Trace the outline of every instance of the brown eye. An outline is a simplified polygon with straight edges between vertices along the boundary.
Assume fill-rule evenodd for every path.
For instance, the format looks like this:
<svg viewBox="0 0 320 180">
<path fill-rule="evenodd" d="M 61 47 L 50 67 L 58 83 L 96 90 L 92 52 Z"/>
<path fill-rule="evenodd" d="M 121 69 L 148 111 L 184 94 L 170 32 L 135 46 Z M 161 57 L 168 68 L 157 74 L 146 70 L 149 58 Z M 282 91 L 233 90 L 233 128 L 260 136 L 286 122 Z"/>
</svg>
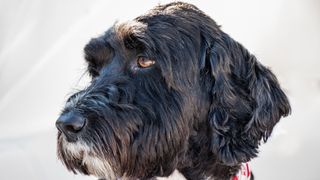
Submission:
<svg viewBox="0 0 320 180">
<path fill-rule="evenodd" d="M 146 68 L 151 66 L 151 65 L 155 64 L 155 61 L 150 59 L 146 57 L 138 57 L 137 59 L 137 63 L 138 67 L 142 68 Z"/>
</svg>

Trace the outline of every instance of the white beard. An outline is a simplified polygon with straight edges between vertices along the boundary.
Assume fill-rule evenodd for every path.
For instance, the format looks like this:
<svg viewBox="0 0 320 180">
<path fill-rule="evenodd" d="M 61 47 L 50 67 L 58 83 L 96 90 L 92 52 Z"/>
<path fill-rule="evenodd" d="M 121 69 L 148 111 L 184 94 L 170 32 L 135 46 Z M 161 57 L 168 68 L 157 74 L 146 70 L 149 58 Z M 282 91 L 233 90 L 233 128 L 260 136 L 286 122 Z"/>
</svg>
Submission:
<svg viewBox="0 0 320 180">
<path fill-rule="evenodd" d="M 108 180 L 115 180 L 117 179 L 115 174 L 111 166 L 108 161 L 104 160 L 101 160 L 98 155 L 91 151 L 91 146 L 84 143 L 80 140 L 74 143 L 71 143 L 67 142 L 63 137 L 62 145 L 63 143 L 63 150 L 66 155 L 71 159 L 78 159 L 82 160 L 82 165 L 84 165 L 89 174 L 95 176 L 99 178 L 104 178 Z"/>
<path fill-rule="evenodd" d="M 82 161 L 82 165 L 84 165 L 89 174 L 95 176 L 100 179 L 113 180 L 125 180 L 128 178 L 124 176 L 120 178 L 116 176 L 109 162 L 104 159 L 102 161 L 99 157 L 95 152 L 91 151 L 92 147 L 92 145 L 88 145 L 83 142 L 80 140 L 74 143 L 67 142 L 63 137 L 62 144 L 64 153 L 71 159 L 81 159 Z M 182 174 L 178 173 L 180 172 L 176 170 L 167 178 L 157 177 L 157 180 L 185 180 L 185 179 Z"/>
</svg>

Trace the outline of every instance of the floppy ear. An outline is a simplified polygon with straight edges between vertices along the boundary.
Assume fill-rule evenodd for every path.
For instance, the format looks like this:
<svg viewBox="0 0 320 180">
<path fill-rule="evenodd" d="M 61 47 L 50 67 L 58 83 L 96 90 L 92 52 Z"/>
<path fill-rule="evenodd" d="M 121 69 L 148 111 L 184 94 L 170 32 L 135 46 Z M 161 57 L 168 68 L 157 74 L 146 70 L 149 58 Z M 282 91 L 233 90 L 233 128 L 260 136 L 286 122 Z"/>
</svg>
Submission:
<svg viewBox="0 0 320 180">
<path fill-rule="evenodd" d="M 211 103 L 208 118 L 211 129 L 211 148 L 221 162 L 228 165 L 234 165 L 243 162 L 247 162 L 252 158 L 257 156 L 258 147 L 262 138 L 265 142 L 270 135 L 275 124 L 279 121 L 282 116 L 287 116 L 290 112 L 290 106 L 287 97 L 281 89 L 277 80 L 272 72 L 257 61 L 255 57 L 248 52 L 242 45 L 230 38 L 227 34 L 221 33 L 220 37 L 216 38 L 209 43 L 203 42 L 206 49 L 203 53 L 200 65 L 202 64 L 202 72 L 206 71 L 211 73 L 201 73 L 207 77 L 202 77 L 206 82 L 204 83 L 209 91 Z"/>
</svg>

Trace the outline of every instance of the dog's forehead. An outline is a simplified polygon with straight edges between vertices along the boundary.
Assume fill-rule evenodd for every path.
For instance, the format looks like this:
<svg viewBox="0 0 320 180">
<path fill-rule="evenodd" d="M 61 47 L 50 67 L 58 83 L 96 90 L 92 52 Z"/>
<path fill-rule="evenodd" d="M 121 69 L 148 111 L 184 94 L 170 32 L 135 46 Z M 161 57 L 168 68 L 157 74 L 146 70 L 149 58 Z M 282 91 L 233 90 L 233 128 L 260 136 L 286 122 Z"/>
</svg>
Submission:
<svg viewBox="0 0 320 180">
<path fill-rule="evenodd" d="M 200 39 L 202 19 L 206 19 L 200 11 L 191 5 L 190 5 L 176 3 L 168 6 L 159 6 L 144 14 L 130 21 L 121 22 L 117 22 L 101 36 L 97 38 L 99 41 L 91 41 L 87 46 L 87 50 L 85 53 L 87 62 L 91 65 L 92 74 L 97 74 L 105 65 L 109 65 L 112 61 L 130 62 L 138 56 L 144 56 L 155 60 L 159 68 L 163 71 L 163 74 L 172 74 L 173 72 L 164 72 L 167 68 L 170 71 L 173 66 L 177 66 L 183 62 L 188 69 L 195 64 L 196 64 L 197 54 L 199 50 Z M 195 49 L 195 52 L 187 51 L 190 49 Z M 186 59 L 190 59 L 190 61 L 186 61 Z M 186 53 L 179 53 L 181 52 L 188 52 Z M 129 63 L 121 63 L 125 64 Z"/>
<path fill-rule="evenodd" d="M 116 23 L 113 28 L 114 32 L 113 36 L 114 35 L 116 36 L 117 40 L 123 41 L 124 39 L 129 37 L 133 35 L 134 36 L 142 36 L 145 32 L 147 28 L 147 25 L 141 22 L 140 22 L 133 20 L 132 21 L 128 21 L 124 22 Z"/>
<path fill-rule="evenodd" d="M 194 20 L 200 18 L 199 14 L 203 14 L 200 10 L 193 5 L 179 2 L 175 3 L 170 3 L 166 5 L 160 5 L 148 11 L 143 15 L 139 16 L 132 20 L 123 22 L 117 22 L 102 36 L 106 41 L 113 45 L 118 45 L 124 47 L 125 40 L 134 37 L 148 44 L 153 38 L 150 37 L 156 37 L 161 34 L 173 34 L 169 31 L 177 31 L 180 25 L 180 29 L 184 27 L 185 31 L 188 31 L 190 24 L 195 27 L 195 23 L 200 23 Z M 155 33 L 149 31 L 155 31 Z"/>
<path fill-rule="evenodd" d="M 102 35 L 98 37 L 91 39 L 86 45 L 84 49 L 85 56 L 86 60 L 91 58 L 96 60 L 97 61 L 105 61 L 105 60 L 110 58 L 114 55 L 115 51 L 121 51 L 121 55 L 126 53 L 126 43 L 125 45 L 126 39 L 132 38 L 133 36 L 142 38 L 144 34 L 146 27 L 144 24 L 136 21 L 128 21 L 126 22 L 116 23 L 111 27 Z"/>
<path fill-rule="evenodd" d="M 173 28 L 177 30 L 177 27 L 173 25 L 184 25 L 192 23 L 195 19 L 200 18 L 200 14 L 204 14 L 198 8 L 193 5 L 179 2 L 171 3 L 165 5 L 160 5 L 148 11 L 143 15 L 139 16 L 132 20 L 123 22 L 116 22 L 113 27 L 108 30 L 107 33 L 110 38 L 108 38 L 108 41 L 112 41 L 114 40 L 122 43 L 124 39 L 132 35 L 142 39 L 146 38 L 146 34 L 154 27 Z M 159 33 L 163 34 L 170 33 L 169 31 L 157 31 L 157 34 L 152 34 L 153 37 Z"/>
</svg>

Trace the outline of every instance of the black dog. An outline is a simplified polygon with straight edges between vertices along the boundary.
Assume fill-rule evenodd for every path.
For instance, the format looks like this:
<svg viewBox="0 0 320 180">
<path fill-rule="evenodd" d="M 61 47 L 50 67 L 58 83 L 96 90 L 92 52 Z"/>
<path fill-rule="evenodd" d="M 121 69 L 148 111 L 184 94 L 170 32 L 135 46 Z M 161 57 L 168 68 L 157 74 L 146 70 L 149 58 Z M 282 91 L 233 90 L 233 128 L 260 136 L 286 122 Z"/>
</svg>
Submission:
<svg viewBox="0 0 320 180">
<path fill-rule="evenodd" d="M 58 128 L 58 156 L 69 170 L 112 180 L 120 178 L 127 179 L 149 179 L 157 176 L 162 177 L 168 176 L 176 169 L 188 179 L 197 180 L 203 179 L 229 180 L 239 171 L 241 164 L 257 156 L 259 145 L 262 139 L 266 141 L 270 135 L 274 126 L 282 116 L 287 116 L 291 109 L 288 100 L 271 71 L 262 65 L 240 44 L 221 31 L 214 21 L 193 5 L 180 2 L 157 6 L 147 13 L 129 22 L 116 24 L 100 37 L 92 39 L 85 48 L 85 57 L 92 80 L 87 88 L 76 93 L 67 100 L 66 106 L 56 124 Z"/>
</svg>

